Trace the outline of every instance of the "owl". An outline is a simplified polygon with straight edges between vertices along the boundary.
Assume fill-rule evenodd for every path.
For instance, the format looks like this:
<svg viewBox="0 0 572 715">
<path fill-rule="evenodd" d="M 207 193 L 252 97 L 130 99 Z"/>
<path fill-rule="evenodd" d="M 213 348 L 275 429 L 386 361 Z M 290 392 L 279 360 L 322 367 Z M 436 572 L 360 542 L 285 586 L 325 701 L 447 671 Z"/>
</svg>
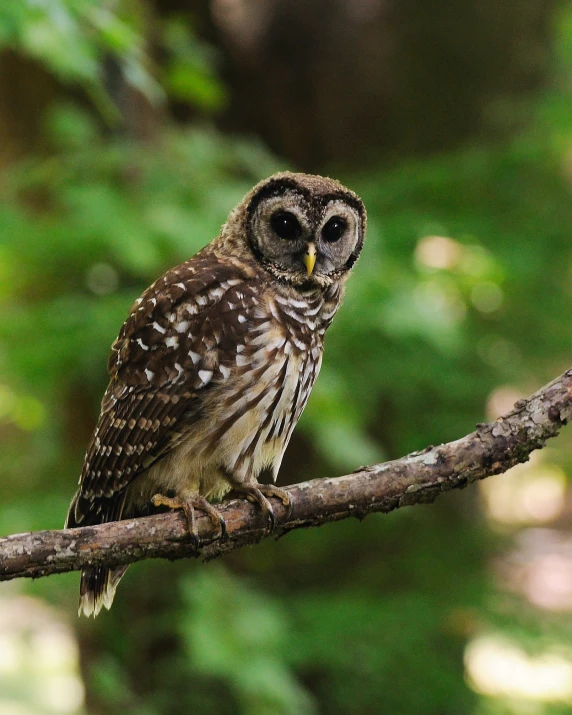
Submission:
<svg viewBox="0 0 572 715">
<path fill-rule="evenodd" d="M 205 512 L 224 536 L 226 524 L 212 502 L 220 500 L 231 490 L 258 504 L 271 530 L 275 517 L 269 498 L 276 497 L 290 508 L 290 497 L 284 489 L 257 482 L 261 472 L 269 469 L 275 482 L 286 447 L 321 367 L 324 336 L 342 301 L 344 285 L 363 247 L 367 216 L 361 198 L 335 180 L 313 175 L 280 172 L 256 185 L 231 212 L 218 237 L 189 260 L 165 273 L 136 300 L 112 347 L 107 367 L 111 379 L 102 401 L 100 417 L 87 450 L 78 488 L 70 506 L 65 527 L 79 527 L 135 517 L 167 508 L 184 510 L 191 535 L 198 541 L 195 511 Z M 94 566 L 82 570 L 79 613 L 96 616 L 103 606 L 110 608 L 117 586 L 127 567 Z"/>
</svg>

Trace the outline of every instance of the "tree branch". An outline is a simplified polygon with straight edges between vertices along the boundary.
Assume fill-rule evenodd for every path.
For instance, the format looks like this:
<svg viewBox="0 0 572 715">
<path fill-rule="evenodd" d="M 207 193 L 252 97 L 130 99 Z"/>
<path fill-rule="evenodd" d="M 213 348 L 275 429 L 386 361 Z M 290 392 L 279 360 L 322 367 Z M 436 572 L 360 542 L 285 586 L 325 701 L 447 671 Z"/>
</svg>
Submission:
<svg viewBox="0 0 572 715">
<path fill-rule="evenodd" d="M 360 468 L 354 473 L 336 478 L 315 480 L 289 487 L 294 507 L 286 522 L 286 510 L 279 502 L 275 503 L 278 536 L 293 529 L 313 526 L 354 516 L 361 518 L 372 512 L 388 512 L 404 506 L 433 502 L 439 494 L 504 471 L 518 463 L 526 461 L 532 451 L 543 447 L 547 439 L 556 436 L 572 415 L 572 370 L 569 370 L 527 399 L 517 402 L 512 411 L 489 424 L 479 424 L 476 431 L 456 441 L 411 454 L 399 460 Z M 85 566 L 99 564 L 114 566 L 157 557 L 173 559 L 199 556 L 210 559 L 245 545 L 257 542 L 266 535 L 264 520 L 259 509 L 244 500 L 231 500 L 219 506 L 227 524 L 228 540 L 220 540 L 208 517 L 199 514 L 197 521 L 203 548 L 198 552 L 188 534 L 186 521 L 180 512 L 171 512 L 148 517 L 67 530 L 42 531 L 9 536 L 0 540 L 0 580 L 28 577 L 34 578 L 80 569 Z"/>
</svg>

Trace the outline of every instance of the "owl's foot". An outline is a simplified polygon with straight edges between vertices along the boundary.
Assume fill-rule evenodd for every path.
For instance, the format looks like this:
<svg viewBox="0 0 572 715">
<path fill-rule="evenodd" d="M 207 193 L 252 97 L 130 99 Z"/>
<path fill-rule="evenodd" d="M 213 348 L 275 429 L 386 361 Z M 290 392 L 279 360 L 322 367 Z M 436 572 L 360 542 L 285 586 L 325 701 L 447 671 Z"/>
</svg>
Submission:
<svg viewBox="0 0 572 715">
<path fill-rule="evenodd" d="M 243 493 L 249 501 L 258 505 L 261 509 L 268 523 L 268 530 L 271 534 L 275 527 L 276 518 L 272 506 L 267 497 L 274 497 L 280 500 L 287 509 L 287 513 L 286 520 L 291 516 L 293 505 L 291 495 L 285 490 L 272 485 L 258 484 L 256 486 L 248 485 L 240 485 L 239 490 Z"/>
<path fill-rule="evenodd" d="M 179 497 L 168 497 L 161 494 L 155 494 L 151 501 L 154 506 L 165 506 L 172 509 L 182 509 L 187 517 L 189 528 L 189 532 L 193 538 L 196 548 L 200 548 L 200 539 L 196 522 L 195 509 L 202 511 L 209 517 L 215 528 L 220 529 L 220 536 L 221 540 L 225 539 L 227 535 L 226 526 L 224 519 L 218 510 L 203 497 L 198 495 L 194 497 L 185 498 Z"/>
</svg>

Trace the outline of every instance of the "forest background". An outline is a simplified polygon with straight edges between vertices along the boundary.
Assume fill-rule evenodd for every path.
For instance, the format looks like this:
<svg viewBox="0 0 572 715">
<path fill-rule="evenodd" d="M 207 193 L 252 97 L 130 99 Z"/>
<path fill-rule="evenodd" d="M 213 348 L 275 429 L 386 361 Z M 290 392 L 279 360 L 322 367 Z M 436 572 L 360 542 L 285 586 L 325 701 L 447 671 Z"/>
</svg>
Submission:
<svg viewBox="0 0 572 715">
<path fill-rule="evenodd" d="M 5 0 L 0 6 L 0 534 L 61 527 L 106 384 L 106 353 L 135 297 L 166 268 L 183 261 L 215 236 L 230 209 L 258 179 L 285 168 L 334 175 L 362 195 L 369 212 L 369 237 L 340 313 L 328 335 L 323 371 L 282 465 L 281 484 L 329 476 L 463 436 L 481 421 L 495 417 L 572 364 L 572 4 L 563 0 L 456 0 L 442 4 L 416 0 L 210 0 Z M 384 713 L 399 715 L 563 715 L 572 709 L 572 432 L 567 432 L 528 464 L 426 506 L 301 531 L 236 552 L 217 562 L 144 562 L 129 569 L 112 610 L 94 621 L 76 620 L 77 574 L 0 585 L 0 709 L 1 715 L 239 713 Z"/>
</svg>

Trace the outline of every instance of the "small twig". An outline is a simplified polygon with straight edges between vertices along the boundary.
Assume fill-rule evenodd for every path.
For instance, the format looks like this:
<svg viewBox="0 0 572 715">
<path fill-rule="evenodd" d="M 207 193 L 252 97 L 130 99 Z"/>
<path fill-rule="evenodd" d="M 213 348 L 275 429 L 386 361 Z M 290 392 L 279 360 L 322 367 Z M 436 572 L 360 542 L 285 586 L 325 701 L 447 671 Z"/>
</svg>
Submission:
<svg viewBox="0 0 572 715">
<path fill-rule="evenodd" d="M 355 473 L 335 478 L 314 480 L 289 487 L 295 508 L 286 522 L 286 509 L 278 502 L 274 503 L 280 533 L 355 516 L 362 517 L 373 512 L 388 512 L 404 506 L 432 502 L 439 494 L 504 471 L 518 463 L 526 461 L 533 450 L 543 447 L 547 439 L 556 436 L 572 415 L 572 369 L 526 399 L 517 402 L 512 411 L 492 423 L 479 425 L 476 431 L 456 441 L 411 454 L 399 460 L 360 468 Z M 228 539 L 221 542 L 209 518 L 203 515 L 196 518 L 203 547 L 199 552 L 189 537 L 186 520 L 178 511 L 148 517 L 67 530 L 44 531 L 13 535 L 0 540 L 0 581 L 29 576 L 33 578 L 80 569 L 88 565 L 103 564 L 114 566 L 157 557 L 172 559 L 201 556 L 210 559 L 247 544 L 256 542 L 267 535 L 261 512 L 245 500 L 232 500 L 220 506 L 227 525 Z"/>
</svg>

